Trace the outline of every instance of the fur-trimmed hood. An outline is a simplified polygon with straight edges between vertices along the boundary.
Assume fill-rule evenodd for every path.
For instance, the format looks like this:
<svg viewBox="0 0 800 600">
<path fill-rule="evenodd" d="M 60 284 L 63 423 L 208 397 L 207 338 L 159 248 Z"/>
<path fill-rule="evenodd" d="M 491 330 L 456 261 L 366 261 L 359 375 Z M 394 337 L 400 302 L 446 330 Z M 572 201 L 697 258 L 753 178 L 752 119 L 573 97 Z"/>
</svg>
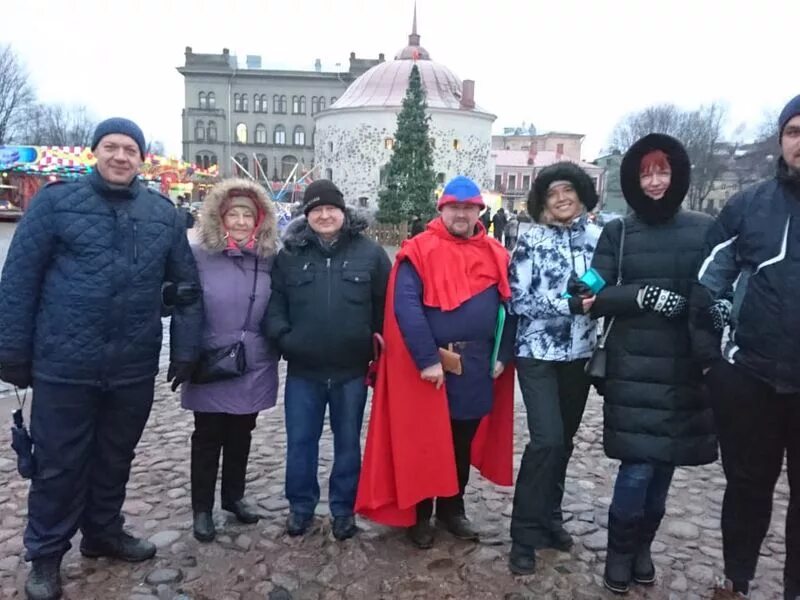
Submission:
<svg viewBox="0 0 800 600">
<path fill-rule="evenodd" d="M 577 164 L 567 161 L 563 161 L 544 167 L 536 178 L 528 196 L 527 208 L 530 215 L 537 223 L 541 223 L 542 214 L 546 205 L 548 190 L 552 182 L 562 180 L 569 181 L 574 186 L 580 201 L 584 206 L 587 212 L 591 212 L 596 206 L 598 202 L 597 192 L 590 176 Z"/>
<path fill-rule="evenodd" d="M 302 247 L 310 243 L 315 243 L 318 239 L 315 233 L 309 225 L 305 216 L 299 216 L 290 222 L 287 226 L 281 238 L 284 245 L 290 251 L 295 248 Z M 345 208 L 345 218 L 340 237 L 354 237 L 365 231 L 369 225 L 369 221 L 365 213 L 349 208 Z"/>
<path fill-rule="evenodd" d="M 242 190 L 249 196 L 253 197 L 259 210 L 262 214 L 262 218 L 255 234 L 256 252 L 259 257 L 266 258 L 277 253 L 278 237 L 276 212 L 264 189 L 260 184 L 244 178 L 230 178 L 223 181 L 214 186 L 204 200 L 200 215 L 199 240 L 200 246 L 211 253 L 219 253 L 226 249 L 228 245 L 225 235 L 221 212 L 222 205 L 225 200 L 233 191 Z"/>
<path fill-rule="evenodd" d="M 622 191 L 626 201 L 639 218 L 648 223 L 661 223 L 669 220 L 679 211 L 689 189 L 691 173 L 690 159 L 686 150 L 678 140 L 668 135 L 652 133 L 645 136 L 632 145 L 623 158 L 620 168 L 620 179 Z M 672 172 L 670 185 L 662 199 L 655 200 L 647 196 L 641 188 L 640 179 L 640 167 L 643 156 L 654 150 L 662 150 L 667 156 Z"/>
</svg>

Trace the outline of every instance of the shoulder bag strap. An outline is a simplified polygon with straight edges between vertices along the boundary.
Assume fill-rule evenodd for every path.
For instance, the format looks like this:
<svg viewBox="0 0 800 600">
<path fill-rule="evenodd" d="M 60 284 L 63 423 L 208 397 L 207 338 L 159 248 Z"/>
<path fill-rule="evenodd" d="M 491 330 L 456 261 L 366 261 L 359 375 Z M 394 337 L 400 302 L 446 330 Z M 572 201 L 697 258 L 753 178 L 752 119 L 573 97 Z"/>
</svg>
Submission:
<svg viewBox="0 0 800 600">
<path fill-rule="evenodd" d="M 252 290 L 249 299 L 249 303 L 246 318 L 243 327 L 240 340 L 244 340 L 245 335 L 250 322 L 252 311 L 256 296 L 257 283 L 258 277 L 258 258 L 256 255 L 254 265 L 254 273 Z"/>
</svg>

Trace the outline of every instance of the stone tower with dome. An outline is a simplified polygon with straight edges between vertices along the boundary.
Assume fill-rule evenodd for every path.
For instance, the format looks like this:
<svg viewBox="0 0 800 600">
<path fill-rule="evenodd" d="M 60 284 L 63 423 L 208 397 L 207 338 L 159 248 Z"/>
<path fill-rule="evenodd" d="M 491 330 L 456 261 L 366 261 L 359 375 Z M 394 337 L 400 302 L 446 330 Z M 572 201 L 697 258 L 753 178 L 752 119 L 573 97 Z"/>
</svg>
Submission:
<svg viewBox="0 0 800 600">
<path fill-rule="evenodd" d="M 397 116 L 401 109 L 412 67 L 416 63 L 426 94 L 434 159 L 434 170 L 442 183 L 457 175 L 466 175 L 485 188 L 491 187 L 493 176 L 490 163 L 491 131 L 496 116 L 475 104 L 475 82 L 470 80 L 461 80 L 447 67 L 432 60 L 428 51 L 420 45 L 415 8 L 412 30 L 407 45 L 397 53 L 394 59 L 378 64 L 356 79 L 330 108 L 316 114 L 314 144 L 319 176 L 331 178 L 343 192 L 348 204 L 377 210 L 378 191 L 383 183 L 385 168 L 390 159 L 397 125 Z"/>
</svg>

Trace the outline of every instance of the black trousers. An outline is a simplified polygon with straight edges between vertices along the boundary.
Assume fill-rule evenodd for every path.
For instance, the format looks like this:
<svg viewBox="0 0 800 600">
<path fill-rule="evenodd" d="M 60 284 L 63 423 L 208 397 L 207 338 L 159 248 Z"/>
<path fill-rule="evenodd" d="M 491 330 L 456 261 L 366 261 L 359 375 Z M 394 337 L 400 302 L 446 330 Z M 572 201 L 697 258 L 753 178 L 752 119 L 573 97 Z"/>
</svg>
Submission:
<svg viewBox="0 0 800 600">
<path fill-rule="evenodd" d="M 255 427 L 257 414 L 236 415 L 232 414 L 195 412 L 195 429 L 192 435 L 191 458 L 191 479 L 192 507 L 194 512 L 211 512 L 214 505 L 215 490 L 221 451 L 223 456 L 222 465 L 221 498 L 223 506 L 242 499 L 244 495 L 246 471 L 251 441 L 251 433 Z"/>
<path fill-rule="evenodd" d="M 451 420 L 451 427 L 454 447 L 459 493 L 451 497 L 441 497 L 436 499 L 436 512 L 438 517 L 443 518 L 465 515 L 463 495 L 469 479 L 470 469 L 470 459 L 471 445 L 481 419 L 472 420 Z M 417 504 L 417 521 L 430 519 L 433 513 L 434 499 L 427 499 Z"/>
<path fill-rule="evenodd" d="M 28 495 L 28 522 L 24 537 L 28 560 L 56 554 L 63 555 L 70 547 L 70 540 L 80 527 L 85 538 L 112 538 L 123 530 L 124 519 L 121 512 L 135 451 L 150 413 L 154 395 L 154 382 L 152 378 L 135 384 L 111 389 L 34 381 L 31 414 L 31 433 L 34 443 L 35 470 Z"/>
<path fill-rule="evenodd" d="M 735 581 L 750 581 L 754 578 L 761 545 L 770 524 L 774 490 L 786 454 L 790 493 L 785 532 L 786 553 L 784 573 L 787 580 L 800 584 L 800 394 L 779 394 L 769 385 L 756 378 L 740 367 L 719 360 L 712 368 L 707 377 L 719 438 L 723 466 L 727 481 L 722 512 L 723 551 L 726 577 Z"/>
<path fill-rule="evenodd" d="M 573 438 L 580 424 L 587 399 L 590 382 L 584 371 L 586 360 L 567 362 L 542 361 L 530 358 L 516 358 L 517 371 L 527 413 L 530 442 L 526 445 L 516 483 L 511 522 L 511 537 L 514 542 L 534 549 L 550 546 L 552 533 L 562 527 L 562 514 L 561 510 L 567 466 L 573 450 Z"/>
</svg>

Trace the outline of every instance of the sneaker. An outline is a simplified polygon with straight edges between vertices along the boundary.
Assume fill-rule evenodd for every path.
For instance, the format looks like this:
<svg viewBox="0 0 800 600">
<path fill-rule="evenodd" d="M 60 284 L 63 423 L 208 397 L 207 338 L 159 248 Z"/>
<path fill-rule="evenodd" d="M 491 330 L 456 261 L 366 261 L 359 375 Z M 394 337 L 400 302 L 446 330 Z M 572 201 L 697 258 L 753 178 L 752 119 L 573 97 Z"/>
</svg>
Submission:
<svg viewBox="0 0 800 600">
<path fill-rule="evenodd" d="M 717 585 L 714 589 L 712 600 L 739 600 L 749 598 L 749 583 L 735 585 L 730 579 L 719 580 Z M 741 591 L 743 587 L 745 591 Z"/>
<path fill-rule="evenodd" d="M 290 512 L 287 521 L 287 532 L 289 536 L 296 537 L 304 535 L 307 531 L 312 523 L 313 517 L 311 516 L 300 515 L 294 512 Z"/>
<path fill-rule="evenodd" d="M 333 521 L 332 530 L 334 538 L 340 541 L 346 540 L 356 535 L 358 530 L 354 516 L 350 515 L 348 516 L 338 517 L 334 517 Z"/>
<path fill-rule="evenodd" d="M 193 534 L 196 539 L 201 542 L 212 542 L 215 538 L 216 532 L 212 514 L 211 512 L 199 512 L 194 514 L 193 523 Z"/>
<path fill-rule="evenodd" d="M 28 600 L 55 600 L 61 597 L 62 593 L 60 573 L 60 568 L 62 560 L 62 555 L 51 555 L 34 559 L 25 586 L 26 595 Z"/>
<path fill-rule="evenodd" d="M 414 546 L 420 549 L 429 549 L 433 547 L 435 537 L 435 533 L 429 519 L 419 520 L 414 526 L 407 528 L 407 534 Z"/>
<path fill-rule="evenodd" d="M 529 549 L 519 544 L 512 543 L 511 551 L 509 557 L 509 569 L 513 575 L 531 575 L 535 573 L 536 558 L 535 557 L 535 550 Z"/>
<path fill-rule="evenodd" d="M 109 557 L 128 562 L 141 562 L 153 558 L 156 553 L 156 546 L 148 541 L 133 536 L 124 531 L 114 537 L 106 539 L 94 539 L 83 536 L 80 546 L 80 551 L 83 556 L 89 558 Z"/>
<path fill-rule="evenodd" d="M 451 534 L 458 539 L 469 541 L 479 541 L 479 534 L 474 528 L 470 520 L 464 515 L 457 515 L 444 517 L 437 516 L 437 522 L 443 526 Z"/>
</svg>

